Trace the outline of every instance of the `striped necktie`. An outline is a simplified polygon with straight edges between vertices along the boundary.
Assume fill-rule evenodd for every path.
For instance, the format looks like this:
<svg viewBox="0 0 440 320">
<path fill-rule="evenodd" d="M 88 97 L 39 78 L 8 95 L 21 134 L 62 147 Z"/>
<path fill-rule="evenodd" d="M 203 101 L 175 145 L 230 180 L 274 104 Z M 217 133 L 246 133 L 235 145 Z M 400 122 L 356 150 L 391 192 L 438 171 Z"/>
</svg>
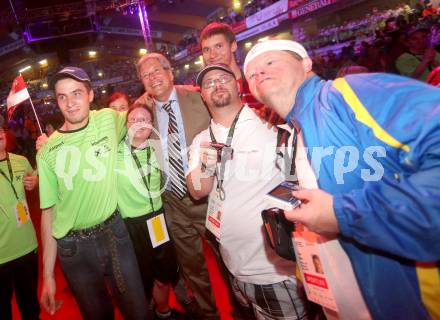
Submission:
<svg viewBox="0 0 440 320">
<path fill-rule="evenodd" d="M 171 189 L 174 195 L 181 199 L 185 196 L 187 190 L 186 183 L 183 166 L 183 162 L 181 154 L 181 148 L 178 129 L 176 117 L 171 107 L 171 105 L 174 99 L 163 105 L 163 109 L 167 112 L 169 116 L 168 129 L 168 136 L 167 140 L 168 144 L 169 171 L 170 183 Z"/>
</svg>

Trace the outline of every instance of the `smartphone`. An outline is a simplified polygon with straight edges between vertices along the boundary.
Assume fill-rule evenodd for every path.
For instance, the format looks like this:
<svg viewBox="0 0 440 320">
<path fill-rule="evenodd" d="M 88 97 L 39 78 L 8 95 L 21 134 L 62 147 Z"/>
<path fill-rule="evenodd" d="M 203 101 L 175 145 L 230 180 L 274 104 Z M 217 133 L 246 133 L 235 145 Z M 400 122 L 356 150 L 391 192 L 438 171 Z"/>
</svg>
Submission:
<svg viewBox="0 0 440 320">
<path fill-rule="evenodd" d="M 298 190 L 299 188 L 297 184 L 289 181 L 284 181 L 274 188 L 269 193 L 265 195 L 265 201 L 272 206 L 288 211 L 293 209 L 297 207 L 301 204 L 301 201 L 292 195 L 292 191 Z"/>
</svg>

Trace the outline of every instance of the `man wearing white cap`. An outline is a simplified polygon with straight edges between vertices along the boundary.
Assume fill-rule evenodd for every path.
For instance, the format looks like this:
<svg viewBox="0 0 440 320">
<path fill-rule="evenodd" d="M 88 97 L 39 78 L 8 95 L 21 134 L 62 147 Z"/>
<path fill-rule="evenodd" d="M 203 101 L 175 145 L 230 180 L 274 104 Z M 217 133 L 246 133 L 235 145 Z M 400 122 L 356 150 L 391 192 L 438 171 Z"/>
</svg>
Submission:
<svg viewBox="0 0 440 320">
<path fill-rule="evenodd" d="M 295 123 L 300 128 L 303 138 L 297 140 L 307 146 L 310 174 L 315 176 L 315 183 L 298 180 L 304 189 L 293 194 L 304 201 L 301 207 L 286 213 L 288 219 L 301 222 L 311 230 L 326 236 L 325 242 L 331 234 L 337 239 L 350 259 L 363 298 L 372 317 L 376 319 L 427 319 L 440 317 L 440 283 L 438 265 L 440 258 L 440 167 L 440 137 L 438 133 L 440 120 L 440 90 L 417 81 L 389 74 L 368 74 L 352 75 L 325 82 L 312 72 L 312 61 L 304 48 L 299 43 L 283 40 L 272 40 L 255 45 L 245 58 L 244 68 L 253 96 L 275 110 L 291 124 Z M 368 316 L 358 295 L 356 282 L 348 271 L 334 291 L 340 318 L 355 319 Z M 336 278 L 342 269 L 352 271 L 347 266 L 348 261 L 323 261 L 324 272 Z M 352 290 L 347 295 L 343 290 Z"/>
<path fill-rule="evenodd" d="M 235 296 L 245 308 L 252 306 L 257 319 L 276 320 L 307 319 L 302 287 L 295 277 L 295 263 L 277 255 L 264 238 L 261 211 L 270 207 L 262 198 L 285 179 L 281 170 L 276 164 L 277 157 L 276 150 L 277 134 L 266 127 L 248 106 L 243 104 L 240 98 L 234 72 L 226 64 L 213 64 L 202 69 L 195 80 L 201 89 L 201 95 L 212 116 L 210 126 L 195 137 L 190 148 L 190 169 L 187 179 L 188 188 L 193 198 L 200 199 L 209 196 L 207 227 L 216 237 L 219 243 L 221 256 L 231 276 L 231 281 Z M 222 147 L 219 155 L 213 146 Z M 253 319 L 250 314 L 244 319 Z"/>
</svg>

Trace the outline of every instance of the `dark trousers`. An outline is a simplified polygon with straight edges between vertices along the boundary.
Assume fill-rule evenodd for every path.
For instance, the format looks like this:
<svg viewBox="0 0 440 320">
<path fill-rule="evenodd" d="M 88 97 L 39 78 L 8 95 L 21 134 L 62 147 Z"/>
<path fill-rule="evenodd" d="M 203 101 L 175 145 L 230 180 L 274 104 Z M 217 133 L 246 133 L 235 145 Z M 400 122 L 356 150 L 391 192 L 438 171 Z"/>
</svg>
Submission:
<svg viewBox="0 0 440 320">
<path fill-rule="evenodd" d="M 11 302 L 14 289 L 22 320 L 32 320 L 39 319 L 40 309 L 37 293 L 38 285 L 38 256 L 36 250 L 14 260 L 0 265 L 0 319 L 8 320 L 12 318 L 12 309 Z"/>
<path fill-rule="evenodd" d="M 215 301 L 204 256 L 202 238 L 206 234 L 205 223 L 207 207 L 206 203 L 196 204 L 187 196 L 180 200 L 169 192 L 165 192 L 164 197 L 164 207 L 168 225 L 175 248 L 178 261 L 189 284 L 192 290 L 196 301 L 200 308 L 203 315 L 202 319 L 219 319 Z"/>
<path fill-rule="evenodd" d="M 151 319 L 152 315 L 148 307 L 136 258 L 129 234 L 121 217 L 117 216 L 104 230 L 83 238 L 77 236 L 69 235 L 57 240 L 58 253 L 62 269 L 80 309 L 82 315 L 85 320 L 105 320 L 114 318 L 112 298 L 113 297 L 124 319 L 140 320 Z M 112 294 L 111 298 L 108 288 Z"/>
<path fill-rule="evenodd" d="M 177 283 L 179 279 L 179 269 L 173 244 L 171 241 L 164 243 L 153 249 L 146 221 L 159 214 L 163 213 L 163 209 L 158 211 L 138 217 L 132 218 L 125 218 L 124 221 L 131 238 L 138 262 L 146 297 L 149 301 L 152 297 L 152 291 L 155 279 L 164 284 L 170 284 L 174 287 Z"/>
</svg>

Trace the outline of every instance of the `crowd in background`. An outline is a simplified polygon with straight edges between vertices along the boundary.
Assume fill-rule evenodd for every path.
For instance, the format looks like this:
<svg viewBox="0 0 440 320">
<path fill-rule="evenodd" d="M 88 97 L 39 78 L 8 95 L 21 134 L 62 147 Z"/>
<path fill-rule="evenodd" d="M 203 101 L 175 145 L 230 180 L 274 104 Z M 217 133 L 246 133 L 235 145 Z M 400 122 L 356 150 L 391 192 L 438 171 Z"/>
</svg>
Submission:
<svg viewBox="0 0 440 320">
<path fill-rule="evenodd" d="M 440 43 L 438 14 L 436 7 L 428 15 L 425 7 L 416 6 L 412 9 L 407 5 L 402 5 L 394 10 L 388 10 L 381 12 L 374 9 L 362 19 L 348 21 L 340 26 L 333 26 L 320 30 L 316 38 L 307 40 L 302 37 L 300 30 L 296 33 L 301 36 L 297 41 L 302 41 L 313 56 L 316 72 L 328 80 L 336 77 L 340 69 L 349 66 L 360 65 L 370 72 L 382 72 L 403 73 L 396 67 L 396 62 L 400 55 L 408 51 L 410 37 L 416 32 L 424 32 L 426 49 L 433 48 L 438 51 Z M 329 50 L 321 50 L 322 46 Z"/>
<path fill-rule="evenodd" d="M 226 9 L 226 14 L 222 15 L 214 16 L 207 19 L 207 23 L 217 21 L 226 23 L 232 25 L 242 21 L 248 17 L 277 2 L 279 0 L 255 0 L 245 5 L 241 13 L 231 8 Z M 183 39 L 179 42 L 176 48 L 174 54 L 192 45 L 198 45 L 198 32 L 196 31 L 189 34 L 184 35 Z M 296 5 L 302 4 L 306 0 L 296 0 L 297 4 Z"/>
<path fill-rule="evenodd" d="M 300 27 L 292 28 L 292 35 L 293 39 L 303 43 L 310 53 L 314 61 L 314 71 L 325 79 L 333 79 L 339 75 L 354 72 L 384 72 L 401 73 L 396 66 L 396 62 L 401 55 L 408 52 L 408 38 L 415 33 L 422 33 L 426 40 L 426 50 L 433 48 L 438 51 L 440 44 L 440 26 L 438 17 L 438 9 L 428 2 L 423 5 L 419 4 L 413 7 L 403 4 L 392 10 L 379 11 L 376 7 L 359 19 L 349 20 L 340 25 L 331 25 L 319 30 L 315 37 L 306 37 L 305 31 Z M 143 92 L 136 75 L 135 62 L 137 58 L 131 57 L 110 60 L 100 59 L 78 63 L 85 70 L 91 77 L 94 84 L 95 98 L 93 108 L 99 108 L 104 107 L 109 96 L 115 91 L 125 92 L 132 100 L 140 96 Z M 61 116 L 54 100 L 50 95 L 50 88 L 42 87 L 43 79 L 50 79 L 61 66 L 49 66 L 37 77 L 41 76 L 40 81 L 34 80 L 26 84 L 42 122 L 43 129 L 48 124 L 55 126 L 60 124 Z M 27 139 L 30 137 L 35 138 L 38 130 L 33 114 L 27 106 L 29 102 L 25 102 L 22 107 L 18 108 L 9 124 L 16 141 L 13 145 L 14 152 L 26 155 L 29 159 L 33 159 L 35 151 L 33 145 L 35 139 Z M 198 71 L 191 70 L 175 74 L 176 83 L 187 84 L 194 84 L 195 75 Z M 272 4 L 272 0 L 252 2 L 244 8 L 243 13 L 251 14 L 256 10 Z M 183 38 L 180 47 L 198 43 L 198 31 Z M 6 97 L 10 89 L 10 83 L 2 83 L 0 87 L 1 96 Z M 48 95 L 41 97 L 41 93 L 46 91 Z M 40 97 L 36 98 L 37 91 Z"/>
</svg>

